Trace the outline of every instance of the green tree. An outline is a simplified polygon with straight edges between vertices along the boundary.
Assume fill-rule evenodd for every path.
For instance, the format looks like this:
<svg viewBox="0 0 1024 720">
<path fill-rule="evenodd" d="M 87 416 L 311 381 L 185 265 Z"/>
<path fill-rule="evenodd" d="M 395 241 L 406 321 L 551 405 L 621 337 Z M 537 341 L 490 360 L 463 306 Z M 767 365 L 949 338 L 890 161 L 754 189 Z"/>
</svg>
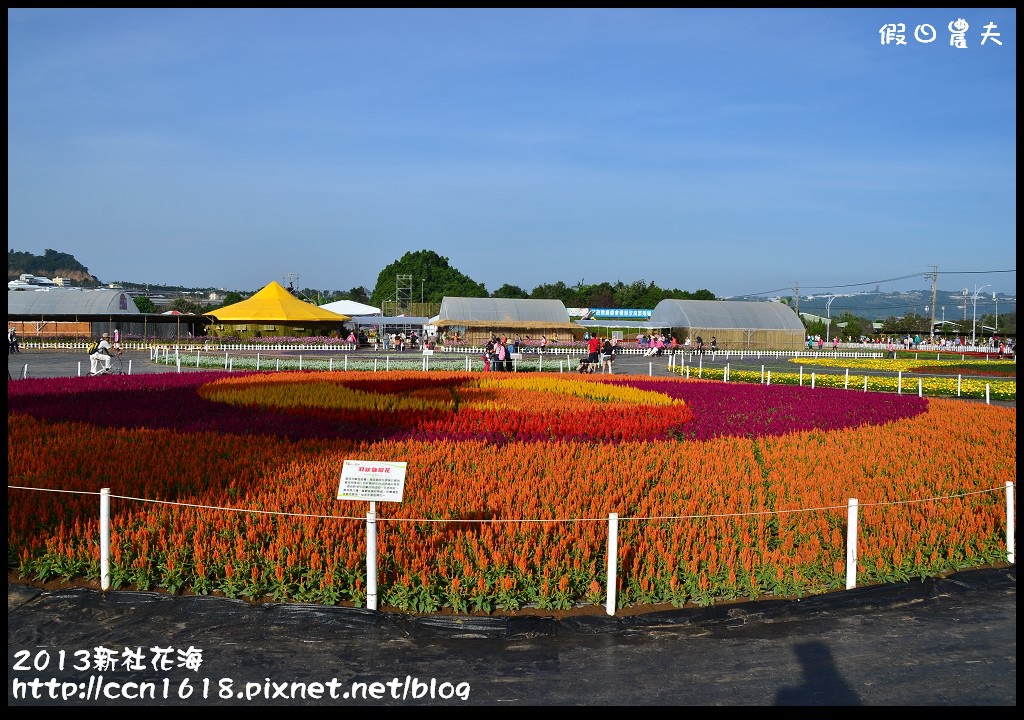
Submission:
<svg viewBox="0 0 1024 720">
<path fill-rule="evenodd" d="M 134 298 L 134 300 L 136 306 L 141 313 L 153 314 L 157 312 L 157 308 L 154 302 L 148 296 L 138 296 Z"/>
<path fill-rule="evenodd" d="M 859 317 L 853 313 L 846 311 L 841 314 L 838 318 L 833 319 L 832 326 L 832 335 L 838 334 L 843 338 L 851 338 L 855 341 L 859 339 L 862 335 L 867 336 L 871 336 L 873 329 L 871 321 L 865 318 Z"/>
<path fill-rule="evenodd" d="M 582 299 L 582 306 L 594 308 L 606 308 L 619 307 L 616 303 L 616 294 L 612 285 L 608 281 L 586 288 L 585 295 Z"/>
<path fill-rule="evenodd" d="M 492 297 L 497 298 L 524 299 L 529 298 L 529 294 L 519 286 L 508 284 L 506 283 L 492 293 Z"/>
<path fill-rule="evenodd" d="M 568 307 L 577 307 L 577 292 L 572 288 L 567 287 L 563 280 L 553 284 L 544 284 L 536 286 L 531 292 L 529 297 L 533 299 L 555 299 L 560 300 Z"/>
<path fill-rule="evenodd" d="M 384 307 L 385 303 L 398 301 L 398 275 L 409 275 L 412 279 L 412 296 L 409 300 L 416 303 L 421 299 L 427 303 L 440 303 L 445 296 L 454 297 L 488 297 L 488 293 L 483 283 L 478 283 L 451 266 L 448 259 L 430 250 L 423 250 L 414 252 L 408 252 L 399 259 L 385 267 L 379 274 L 371 298 L 371 304 Z"/>
<path fill-rule="evenodd" d="M 234 291 L 226 293 L 223 299 L 217 307 L 225 307 L 236 304 L 244 300 L 243 296 L 239 293 Z"/>
<path fill-rule="evenodd" d="M 177 298 L 171 305 L 171 309 L 185 314 L 200 315 L 213 309 L 213 305 L 205 305 L 197 301 L 183 298 Z"/>
</svg>

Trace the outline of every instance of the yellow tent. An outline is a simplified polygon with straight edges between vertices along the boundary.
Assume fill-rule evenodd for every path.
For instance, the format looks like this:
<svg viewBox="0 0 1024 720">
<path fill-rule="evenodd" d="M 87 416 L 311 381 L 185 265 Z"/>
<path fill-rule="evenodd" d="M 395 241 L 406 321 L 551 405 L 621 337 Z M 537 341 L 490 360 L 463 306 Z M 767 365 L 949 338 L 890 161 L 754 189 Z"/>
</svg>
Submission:
<svg viewBox="0 0 1024 720">
<path fill-rule="evenodd" d="M 350 320 L 349 316 L 332 312 L 296 298 L 277 282 L 272 282 L 248 299 L 204 314 L 219 323 L 233 323 L 244 322 L 274 324 L 306 323 L 315 322 L 344 322 Z"/>
</svg>

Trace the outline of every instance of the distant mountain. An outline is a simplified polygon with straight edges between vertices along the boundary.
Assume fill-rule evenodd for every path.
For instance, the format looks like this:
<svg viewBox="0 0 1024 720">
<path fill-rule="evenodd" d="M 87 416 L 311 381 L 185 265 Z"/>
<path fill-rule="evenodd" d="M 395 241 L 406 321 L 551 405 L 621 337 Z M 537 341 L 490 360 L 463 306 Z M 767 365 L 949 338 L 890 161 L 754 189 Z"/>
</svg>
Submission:
<svg viewBox="0 0 1024 720">
<path fill-rule="evenodd" d="M 93 286 L 101 282 L 89 272 L 88 268 L 75 259 L 72 255 L 61 253 L 51 249 L 46 249 L 43 256 L 36 255 L 32 253 L 9 250 L 8 259 L 8 275 L 9 281 L 18 279 L 23 273 L 52 279 L 56 277 L 66 278 L 76 285 Z"/>
<path fill-rule="evenodd" d="M 802 295 L 799 299 L 799 312 L 835 318 L 847 312 L 872 321 L 883 321 L 890 317 L 901 317 L 908 314 L 916 314 L 926 318 L 931 316 L 932 295 L 930 290 L 915 290 L 894 292 L 872 292 L 837 294 L 829 307 L 830 294 L 820 295 Z M 967 296 L 965 317 L 963 289 L 954 291 L 937 290 L 935 318 L 948 320 L 971 319 L 976 307 L 972 296 Z M 1016 296 L 999 294 L 995 302 L 990 293 L 979 295 L 977 302 L 977 315 L 1016 312 Z M 763 297 L 739 297 L 734 299 L 764 300 Z"/>
</svg>

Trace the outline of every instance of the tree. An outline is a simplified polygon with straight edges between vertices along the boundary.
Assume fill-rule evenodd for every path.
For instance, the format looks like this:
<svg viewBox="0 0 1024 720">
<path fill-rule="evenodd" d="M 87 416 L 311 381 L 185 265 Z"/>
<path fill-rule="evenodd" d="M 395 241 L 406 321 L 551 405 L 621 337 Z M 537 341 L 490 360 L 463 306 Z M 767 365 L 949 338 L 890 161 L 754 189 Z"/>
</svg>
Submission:
<svg viewBox="0 0 1024 720">
<path fill-rule="evenodd" d="M 587 288 L 582 306 L 594 308 L 608 308 L 617 307 L 615 290 L 610 283 L 604 282 Z"/>
<path fill-rule="evenodd" d="M 535 299 L 554 299 L 561 300 L 566 306 L 573 307 L 578 306 L 576 302 L 576 293 L 574 289 L 567 287 L 563 281 L 558 281 L 557 283 L 551 284 L 544 284 L 536 286 L 530 293 L 530 298 Z"/>
<path fill-rule="evenodd" d="M 873 326 L 870 320 L 858 316 L 853 313 L 847 311 L 842 313 L 839 317 L 834 319 L 832 323 L 832 334 L 850 338 L 854 341 L 858 341 L 861 336 L 870 336 L 873 330 Z"/>
<path fill-rule="evenodd" d="M 488 293 L 484 285 L 475 281 L 449 265 L 448 258 L 440 256 L 435 252 L 427 250 L 408 252 L 398 260 L 385 267 L 379 274 L 371 298 L 371 304 L 379 306 L 398 300 L 398 275 L 408 275 L 412 277 L 412 296 L 408 300 L 413 301 L 423 300 L 428 303 L 440 303 L 445 296 L 454 297 L 488 297 Z"/>
<path fill-rule="evenodd" d="M 204 305 L 196 301 L 183 298 L 177 298 L 171 305 L 171 309 L 185 314 L 200 315 L 215 308 L 208 305 Z"/>
<path fill-rule="evenodd" d="M 244 299 L 240 293 L 232 291 L 225 294 L 224 299 L 217 307 L 225 307 L 239 303 Z"/>
<path fill-rule="evenodd" d="M 140 313 L 152 314 L 157 312 L 157 308 L 154 302 L 148 296 L 138 296 L 133 299 Z"/>
<path fill-rule="evenodd" d="M 930 319 L 914 313 L 910 313 L 900 317 L 896 317 L 890 316 L 883 321 L 882 330 L 883 333 L 899 335 L 919 335 L 923 337 L 929 337 Z"/>
<path fill-rule="evenodd" d="M 529 298 L 529 294 L 519 286 L 508 284 L 506 283 L 492 293 L 492 297 L 497 298 L 524 299 Z"/>
</svg>

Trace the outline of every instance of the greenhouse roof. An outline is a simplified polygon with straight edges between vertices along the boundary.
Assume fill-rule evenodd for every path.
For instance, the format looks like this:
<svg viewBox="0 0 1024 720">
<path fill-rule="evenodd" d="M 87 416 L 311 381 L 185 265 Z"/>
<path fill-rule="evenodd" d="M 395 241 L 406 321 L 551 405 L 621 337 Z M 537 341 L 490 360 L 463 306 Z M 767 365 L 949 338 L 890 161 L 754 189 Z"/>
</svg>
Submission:
<svg viewBox="0 0 1024 720">
<path fill-rule="evenodd" d="M 666 299 L 658 303 L 649 321 L 651 326 L 677 328 L 704 328 L 750 330 L 776 330 L 804 332 L 803 323 L 791 307 L 780 302 L 695 300 Z"/>
<path fill-rule="evenodd" d="M 444 297 L 435 324 L 440 327 L 451 326 L 509 328 L 548 328 L 571 329 L 577 326 L 570 321 L 569 315 L 563 303 L 558 300 L 531 299 L 491 298 Z"/>
</svg>

